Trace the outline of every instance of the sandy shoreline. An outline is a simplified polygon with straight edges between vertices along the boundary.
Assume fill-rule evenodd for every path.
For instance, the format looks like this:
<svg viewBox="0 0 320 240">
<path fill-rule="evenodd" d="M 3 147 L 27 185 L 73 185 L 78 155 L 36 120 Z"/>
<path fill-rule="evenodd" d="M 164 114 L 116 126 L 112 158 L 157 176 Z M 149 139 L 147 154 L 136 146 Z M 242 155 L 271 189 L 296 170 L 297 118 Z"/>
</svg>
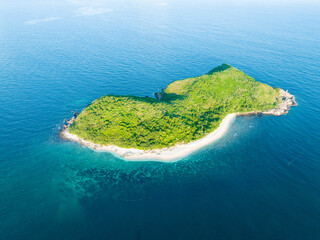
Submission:
<svg viewBox="0 0 320 240">
<path fill-rule="evenodd" d="M 69 132 L 69 127 L 75 118 L 74 116 L 60 133 L 61 138 L 67 140 L 78 142 L 81 146 L 85 146 L 96 151 L 104 151 L 109 152 L 125 160 L 136 161 L 154 161 L 171 162 L 176 161 L 208 145 L 214 142 L 223 136 L 228 130 L 230 125 L 237 116 L 245 116 L 262 114 L 279 116 L 287 113 L 290 107 L 296 105 L 294 96 L 280 89 L 280 94 L 281 102 L 277 108 L 264 112 L 259 111 L 243 113 L 236 113 L 228 114 L 222 121 L 217 129 L 211 133 L 200 139 L 186 144 L 178 144 L 172 147 L 160 149 L 146 150 L 142 150 L 131 148 L 123 148 L 113 145 L 106 146 L 90 142 L 80 138 L 77 136 Z"/>
<path fill-rule="evenodd" d="M 70 133 L 67 129 L 61 132 L 63 138 L 69 140 L 73 141 L 78 142 L 82 145 L 90 148 L 97 151 L 106 151 L 118 156 L 124 159 L 129 160 L 137 160 L 141 161 L 144 160 L 149 161 L 151 160 L 167 162 L 172 162 L 173 160 L 177 160 L 184 157 L 197 150 L 198 150 L 222 137 L 224 133 L 228 130 L 229 126 L 233 121 L 237 115 L 234 113 L 226 116 L 222 121 L 217 129 L 213 132 L 198 140 L 185 144 L 178 144 L 173 147 L 160 149 L 148 150 L 142 150 L 131 148 L 123 148 L 113 145 L 105 146 L 98 144 L 93 143 L 80 138 L 77 136 Z"/>
</svg>

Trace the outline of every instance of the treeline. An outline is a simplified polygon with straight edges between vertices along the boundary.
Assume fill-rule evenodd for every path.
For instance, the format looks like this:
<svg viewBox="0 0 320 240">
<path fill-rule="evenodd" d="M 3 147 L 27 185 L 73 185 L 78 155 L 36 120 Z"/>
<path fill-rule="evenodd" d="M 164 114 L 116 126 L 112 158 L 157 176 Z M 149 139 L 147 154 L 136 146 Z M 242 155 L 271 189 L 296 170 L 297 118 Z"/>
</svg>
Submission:
<svg viewBox="0 0 320 240">
<path fill-rule="evenodd" d="M 110 144 L 128 148 L 132 147 L 142 149 L 149 149 L 169 147 L 179 143 L 186 143 L 200 138 L 216 129 L 222 120 L 228 113 L 267 110 L 275 107 L 278 103 L 278 90 L 257 81 L 232 67 L 220 67 L 218 72 L 213 70 L 209 74 L 194 78 L 174 82 L 168 85 L 161 94 L 161 100 L 145 97 L 107 95 L 96 100 L 82 111 L 69 130 L 80 137 L 93 142 L 106 145 Z"/>
</svg>

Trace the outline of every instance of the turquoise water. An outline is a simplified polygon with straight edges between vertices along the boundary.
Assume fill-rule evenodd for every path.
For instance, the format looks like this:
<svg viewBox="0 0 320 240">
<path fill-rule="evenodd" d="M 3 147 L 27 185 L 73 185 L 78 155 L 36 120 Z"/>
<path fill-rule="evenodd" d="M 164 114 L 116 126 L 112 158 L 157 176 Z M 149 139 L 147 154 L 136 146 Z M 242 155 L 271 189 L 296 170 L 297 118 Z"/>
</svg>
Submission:
<svg viewBox="0 0 320 240">
<path fill-rule="evenodd" d="M 78 0 L 60 1 L 1 1 L 0 6 L 0 239 L 272 239 L 320 239 L 320 107 L 320 4 L 314 3 L 298 4 L 255 4 L 223 3 L 204 1 L 98 1 L 94 3 Z M 224 61 L 258 80 L 287 90 L 295 95 L 299 106 L 291 109 L 288 115 L 279 117 L 238 117 L 222 139 L 178 162 L 170 164 L 155 162 L 125 162 L 107 153 L 95 152 L 72 143 L 60 141 L 57 131 L 64 119 L 72 116 L 71 111 L 80 110 L 97 97 L 107 94 L 131 94 L 141 96 L 151 96 L 172 81 L 203 74 Z"/>
</svg>

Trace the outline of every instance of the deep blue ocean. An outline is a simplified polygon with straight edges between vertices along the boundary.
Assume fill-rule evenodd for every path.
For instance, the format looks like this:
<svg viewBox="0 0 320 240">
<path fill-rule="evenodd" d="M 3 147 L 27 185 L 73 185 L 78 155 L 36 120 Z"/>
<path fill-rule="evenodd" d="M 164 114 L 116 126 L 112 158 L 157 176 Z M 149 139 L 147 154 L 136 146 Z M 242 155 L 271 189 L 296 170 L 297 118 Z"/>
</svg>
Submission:
<svg viewBox="0 0 320 240">
<path fill-rule="evenodd" d="M 316 240 L 320 238 L 320 2 L 294 2 L 270 3 L 220 1 L 136 0 L 85 1 L 81 0 L 30 1 L 2 0 L 0 4 L 0 240 L 33 239 L 84 239 L 132 239 L 136 240 L 175 239 L 246 239 Z M 286 90 L 295 95 L 299 105 L 284 116 L 238 117 L 223 138 L 211 145 L 175 163 L 147 162 L 126 162 L 107 153 L 96 152 L 59 139 L 58 132 L 63 120 L 72 116 L 72 111 L 80 110 L 98 97 L 108 94 L 151 96 L 172 81 L 203 74 L 223 63 L 227 63 L 243 71 L 257 80 Z"/>
</svg>

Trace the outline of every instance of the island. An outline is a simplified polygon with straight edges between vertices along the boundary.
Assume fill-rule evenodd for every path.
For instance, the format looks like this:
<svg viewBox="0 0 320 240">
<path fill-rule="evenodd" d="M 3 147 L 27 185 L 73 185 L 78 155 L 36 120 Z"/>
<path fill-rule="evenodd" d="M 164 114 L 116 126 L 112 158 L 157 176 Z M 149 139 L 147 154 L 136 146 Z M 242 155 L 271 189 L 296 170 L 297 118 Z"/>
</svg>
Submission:
<svg viewBox="0 0 320 240">
<path fill-rule="evenodd" d="M 175 161 L 213 142 L 222 136 L 236 116 L 255 115 L 272 115 L 279 116 L 287 113 L 290 107 L 296 105 L 294 96 L 279 88 L 274 88 L 256 80 L 237 69 L 227 64 L 223 64 L 200 76 L 174 81 L 161 91 L 155 94 L 155 98 L 147 97 L 107 95 L 96 99 L 79 113 L 75 113 L 73 117 L 65 123 L 60 135 L 63 139 L 77 142 L 96 151 L 108 151 L 124 159 L 137 160 Z"/>
</svg>

